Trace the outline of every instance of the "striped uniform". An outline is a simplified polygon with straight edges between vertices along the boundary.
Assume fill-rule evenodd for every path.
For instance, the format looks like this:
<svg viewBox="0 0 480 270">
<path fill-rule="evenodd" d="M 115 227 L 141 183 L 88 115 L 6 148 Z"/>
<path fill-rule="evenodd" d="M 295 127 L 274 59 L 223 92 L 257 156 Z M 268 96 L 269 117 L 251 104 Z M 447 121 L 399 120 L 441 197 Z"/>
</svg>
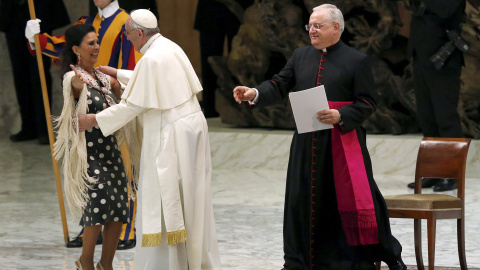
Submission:
<svg viewBox="0 0 480 270">
<path fill-rule="evenodd" d="M 98 14 L 94 17 L 82 17 L 74 24 L 82 24 L 84 23 L 93 25 L 97 32 L 100 44 L 100 52 L 95 67 L 102 65 L 122 69 L 133 70 L 137 61 L 141 58 L 141 54 L 135 51 L 133 46 L 123 33 L 125 29 L 124 24 L 129 15 L 127 12 L 122 9 L 118 9 L 115 14 L 107 18 L 100 18 Z M 39 36 L 42 53 L 50 57 L 55 61 L 59 59 L 62 54 L 65 47 L 65 40 L 64 35 L 52 36 L 45 33 Z"/>
</svg>

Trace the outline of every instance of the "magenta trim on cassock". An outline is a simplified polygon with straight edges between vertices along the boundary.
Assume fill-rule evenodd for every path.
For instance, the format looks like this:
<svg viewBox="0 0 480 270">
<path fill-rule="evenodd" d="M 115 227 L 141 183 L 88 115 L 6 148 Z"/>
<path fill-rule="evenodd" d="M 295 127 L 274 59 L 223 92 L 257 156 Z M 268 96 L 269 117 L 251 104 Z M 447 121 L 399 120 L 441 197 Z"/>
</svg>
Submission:
<svg viewBox="0 0 480 270">
<path fill-rule="evenodd" d="M 362 152 L 355 129 L 346 133 L 342 133 L 338 125 L 334 125 L 332 132 L 332 150 L 334 177 L 339 213 L 348 244 L 353 246 L 358 245 L 376 244 L 379 243 L 377 222 L 376 221 L 375 210 Z M 332 102 L 328 101 L 330 109 L 337 109 L 350 104 L 354 102 Z"/>
</svg>

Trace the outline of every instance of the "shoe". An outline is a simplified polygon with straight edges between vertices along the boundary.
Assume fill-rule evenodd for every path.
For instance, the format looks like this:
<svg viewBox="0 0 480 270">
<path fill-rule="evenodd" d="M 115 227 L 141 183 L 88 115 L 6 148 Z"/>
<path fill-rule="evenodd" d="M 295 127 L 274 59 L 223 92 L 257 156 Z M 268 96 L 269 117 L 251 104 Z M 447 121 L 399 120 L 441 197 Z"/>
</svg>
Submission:
<svg viewBox="0 0 480 270">
<path fill-rule="evenodd" d="M 67 248 L 79 248 L 83 246 L 83 238 L 81 237 L 75 237 L 75 238 L 67 242 L 66 245 Z"/>
<path fill-rule="evenodd" d="M 37 134 L 29 132 L 23 131 L 23 130 L 15 134 L 10 136 L 10 140 L 13 142 L 21 142 L 35 139 L 38 137 Z"/>
<path fill-rule="evenodd" d="M 48 145 L 50 143 L 49 138 L 48 136 L 39 136 L 38 139 L 38 143 L 41 145 Z"/>
<path fill-rule="evenodd" d="M 97 239 L 96 245 L 101 245 L 103 242 L 103 238 L 102 234 L 100 234 Z"/>
<path fill-rule="evenodd" d="M 83 246 L 83 237 L 75 237 L 74 239 L 66 243 L 66 247 L 69 248 L 79 248 Z M 103 237 L 100 235 L 97 240 L 96 245 L 99 245 L 103 243 Z"/>
<path fill-rule="evenodd" d="M 429 188 L 435 186 L 435 184 L 442 180 L 443 179 L 435 178 L 423 178 L 421 187 L 424 188 Z M 415 186 L 415 182 L 412 182 L 407 185 L 408 187 L 413 189 Z"/>
<path fill-rule="evenodd" d="M 96 269 L 99 270 L 104 270 L 103 266 L 99 263 L 101 262 L 98 262 L 96 266 Z"/>
<path fill-rule="evenodd" d="M 218 112 L 209 110 L 205 110 L 204 113 L 205 118 L 215 118 L 220 116 Z"/>
<path fill-rule="evenodd" d="M 124 240 L 119 240 L 117 247 L 117 250 L 125 250 L 133 248 L 136 246 L 136 240 L 130 240 L 122 241 Z"/>
<path fill-rule="evenodd" d="M 79 270 L 83 270 L 82 264 L 81 263 L 79 258 L 75 263 L 76 269 Z"/>
<path fill-rule="evenodd" d="M 434 186 L 433 191 L 436 192 L 450 191 L 451 190 L 457 189 L 458 185 L 458 180 L 456 179 L 446 178 L 444 179 L 443 179 Z"/>
<path fill-rule="evenodd" d="M 387 263 L 388 266 L 390 270 L 406 270 L 407 268 L 405 264 L 404 263 L 401 258 L 400 259 L 394 262 Z"/>
</svg>

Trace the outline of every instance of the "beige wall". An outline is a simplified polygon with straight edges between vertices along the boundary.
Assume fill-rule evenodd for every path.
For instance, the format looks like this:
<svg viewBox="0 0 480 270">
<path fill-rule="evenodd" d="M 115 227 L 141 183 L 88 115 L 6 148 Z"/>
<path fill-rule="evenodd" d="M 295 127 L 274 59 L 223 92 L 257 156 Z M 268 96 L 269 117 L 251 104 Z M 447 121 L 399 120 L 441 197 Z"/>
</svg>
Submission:
<svg viewBox="0 0 480 270">
<path fill-rule="evenodd" d="M 160 32 L 166 37 L 178 44 L 185 51 L 198 75 L 200 76 L 201 69 L 200 60 L 199 35 L 198 31 L 194 30 L 193 27 L 197 2 L 199 0 L 156 0 L 158 9 Z"/>
<path fill-rule="evenodd" d="M 397 2 L 398 9 L 399 15 L 403 24 L 400 28 L 399 26 L 399 30 L 398 34 L 408 38 L 409 36 L 410 29 L 411 15 L 411 11 L 407 10 L 404 3 L 402 2 Z"/>
</svg>

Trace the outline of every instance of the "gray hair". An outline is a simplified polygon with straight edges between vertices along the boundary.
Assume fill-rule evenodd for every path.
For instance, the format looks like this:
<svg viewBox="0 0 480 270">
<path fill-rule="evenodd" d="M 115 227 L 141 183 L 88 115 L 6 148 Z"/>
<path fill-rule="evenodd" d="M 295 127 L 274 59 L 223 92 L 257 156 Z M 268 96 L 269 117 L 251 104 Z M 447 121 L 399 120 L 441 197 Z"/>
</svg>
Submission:
<svg viewBox="0 0 480 270">
<path fill-rule="evenodd" d="M 335 22 L 339 23 L 340 29 L 340 34 L 342 34 L 344 30 L 344 20 L 342 12 L 334 5 L 330 4 L 323 4 L 321 5 L 313 8 L 313 10 L 314 12 L 321 9 L 328 9 L 328 12 L 330 19 L 331 22 Z"/>
<path fill-rule="evenodd" d="M 154 28 L 147 28 L 142 26 L 138 24 L 132 19 L 131 18 L 129 24 L 132 29 L 138 29 L 143 31 L 146 36 L 150 36 L 155 34 L 160 33 L 160 30 L 158 26 Z M 134 11 L 133 9 L 132 12 Z"/>
</svg>

